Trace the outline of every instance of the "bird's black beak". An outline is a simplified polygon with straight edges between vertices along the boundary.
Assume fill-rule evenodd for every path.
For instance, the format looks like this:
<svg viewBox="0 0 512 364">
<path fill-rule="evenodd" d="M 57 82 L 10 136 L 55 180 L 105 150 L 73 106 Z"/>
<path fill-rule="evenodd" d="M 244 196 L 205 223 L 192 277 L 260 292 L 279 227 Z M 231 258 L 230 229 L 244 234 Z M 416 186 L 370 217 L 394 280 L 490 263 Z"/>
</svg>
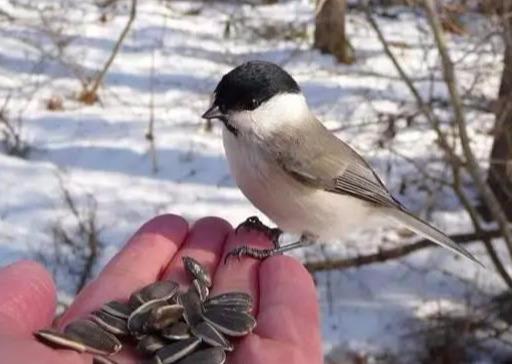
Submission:
<svg viewBox="0 0 512 364">
<path fill-rule="evenodd" d="M 210 119 L 221 119 L 221 120 L 225 119 L 226 115 L 220 111 L 219 107 L 216 105 L 212 105 L 202 116 L 202 118 L 209 120 Z"/>
</svg>

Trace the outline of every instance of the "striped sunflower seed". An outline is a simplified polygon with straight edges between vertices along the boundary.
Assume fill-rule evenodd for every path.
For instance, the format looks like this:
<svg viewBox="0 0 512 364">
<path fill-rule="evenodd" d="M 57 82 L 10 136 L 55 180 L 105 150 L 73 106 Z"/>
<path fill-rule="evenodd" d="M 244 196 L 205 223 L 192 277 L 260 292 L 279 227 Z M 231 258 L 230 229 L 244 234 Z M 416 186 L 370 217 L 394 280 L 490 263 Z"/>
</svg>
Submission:
<svg viewBox="0 0 512 364">
<path fill-rule="evenodd" d="M 244 292 L 230 292 L 210 297 L 205 301 L 204 305 L 206 309 L 221 307 L 227 309 L 232 309 L 236 311 L 245 312 L 250 312 L 253 306 L 253 302 L 252 297 L 248 294 Z"/>
<path fill-rule="evenodd" d="M 178 322 L 176 323 L 163 329 L 160 333 L 161 336 L 167 339 L 174 340 L 184 340 L 190 338 L 190 330 L 189 325 L 184 322 Z"/>
<path fill-rule="evenodd" d="M 201 264 L 191 257 L 186 256 L 182 258 L 183 262 L 186 269 L 195 279 L 197 279 L 207 287 L 211 287 L 212 281 L 207 271 Z"/>
<path fill-rule="evenodd" d="M 193 275 L 192 285 L 185 293 L 178 293 L 179 287 L 177 283 L 172 281 L 162 281 L 151 284 L 132 294 L 128 302 L 111 301 L 103 305 L 100 310 L 93 312 L 88 320 L 80 320 L 70 323 L 62 333 L 51 330 L 42 330 L 33 334 L 41 341 L 49 345 L 93 354 L 93 364 L 115 364 L 115 360 L 105 357 L 119 351 L 122 345 L 114 335 L 129 335 L 131 345 L 137 344 L 136 349 L 149 357 L 140 362 L 146 364 L 223 364 L 226 360 L 226 351 L 233 351 L 233 346 L 224 335 L 242 336 L 251 332 L 257 323 L 250 313 L 253 304 L 251 296 L 243 292 L 232 292 L 209 297 L 210 278 L 207 271 L 193 258 L 183 257 L 186 270 Z"/>
<path fill-rule="evenodd" d="M 82 319 L 70 323 L 65 327 L 64 332 L 70 338 L 81 343 L 86 347 L 86 351 L 93 354 L 106 355 L 114 354 L 121 350 L 122 346 L 121 342 L 113 335 L 107 332 L 94 322 L 90 320 Z"/>
<path fill-rule="evenodd" d="M 128 304 L 117 301 L 110 301 L 102 306 L 100 310 L 110 315 L 120 318 L 124 319 L 128 319 L 129 316 L 133 310 L 132 310 Z"/>
<path fill-rule="evenodd" d="M 223 333 L 230 336 L 242 336 L 246 335 L 252 331 L 256 325 L 255 319 L 248 313 L 231 310 L 227 310 L 222 308 L 212 308 L 207 310 L 203 314 L 203 318 L 218 330 Z"/>
<path fill-rule="evenodd" d="M 166 300 L 150 300 L 152 301 L 145 302 L 132 312 L 127 321 L 127 330 L 134 335 L 144 333 L 148 330 L 146 323 L 150 313 L 152 309 L 163 306 L 167 305 Z"/>
<path fill-rule="evenodd" d="M 209 294 L 209 288 L 205 285 L 199 280 L 198 279 L 194 279 L 193 282 L 192 282 L 195 289 L 199 296 L 201 301 L 204 302 L 207 298 Z"/>
<path fill-rule="evenodd" d="M 221 364 L 225 363 L 226 359 L 226 355 L 224 351 L 220 348 L 210 348 L 208 349 L 200 350 L 193 353 L 188 356 L 177 362 L 177 364 Z"/>
<path fill-rule="evenodd" d="M 144 287 L 138 291 L 132 294 L 129 299 L 129 304 L 133 309 L 147 302 L 155 300 L 168 300 L 172 298 L 178 291 L 179 285 L 173 281 L 168 280 L 164 281 L 158 281 Z"/>
<path fill-rule="evenodd" d="M 37 331 L 33 334 L 39 341 L 52 347 L 60 348 L 69 349 L 82 353 L 86 351 L 86 346 L 82 343 L 64 334 L 52 329 L 45 329 Z"/>
<path fill-rule="evenodd" d="M 184 310 L 183 316 L 186 322 L 191 326 L 192 326 L 198 323 L 202 320 L 202 304 L 200 298 L 198 294 L 192 286 L 188 291 L 178 296 L 178 303 L 183 306 Z"/>
<path fill-rule="evenodd" d="M 206 343 L 212 346 L 222 348 L 223 350 L 232 351 L 233 347 L 231 343 L 216 329 L 212 325 L 204 321 L 191 328 L 191 331 L 193 335 L 201 339 Z"/>
<path fill-rule="evenodd" d="M 168 326 L 179 321 L 182 318 L 184 310 L 183 306 L 176 304 L 167 305 L 155 307 L 151 309 L 148 315 L 145 325 L 147 331 L 153 330 L 154 331 L 159 331 Z"/>
<path fill-rule="evenodd" d="M 180 341 L 167 345 L 158 351 L 157 351 L 156 355 L 160 360 L 164 364 L 169 364 L 174 363 L 185 356 L 192 352 L 200 344 L 201 340 L 197 338 L 190 338 L 185 340 Z"/>
<path fill-rule="evenodd" d="M 94 312 L 90 315 L 90 319 L 100 326 L 102 328 L 108 332 L 115 335 L 124 336 L 129 334 L 127 327 L 127 319 L 117 317 L 105 312 L 100 310 Z"/>
<path fill-rule="evenodd" d="M 137 350 L 142 353 L 147 354 L 152 354 L 164 347 L 167 343 L 165 340 L 155 335 L 144 335 L 139 341 L 137 345 Z"/>
<path fill-rule="evenodd" d="M 100 356 L 96 355 L 97 356 L 93 356 L 93 364 L 117 364 L 117 362 L 112 359 L 108 358 L 104 356 Z"/>
</svg>

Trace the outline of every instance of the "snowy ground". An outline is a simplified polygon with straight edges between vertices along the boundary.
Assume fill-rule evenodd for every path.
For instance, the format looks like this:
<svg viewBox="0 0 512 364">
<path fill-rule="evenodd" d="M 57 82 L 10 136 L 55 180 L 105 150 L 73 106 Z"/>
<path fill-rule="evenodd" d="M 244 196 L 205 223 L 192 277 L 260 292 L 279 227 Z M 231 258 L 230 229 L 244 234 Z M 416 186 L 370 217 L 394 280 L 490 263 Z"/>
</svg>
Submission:
<svg viewBox="0 0 512 364">
<path fill-rule="evenodd" d="M 348 18 L 348 32 L 357 53 L 357 62 L 350 66 L 338 65 L 333 59 L 310 49 L 314 11 L 312 2 L 303 0 L 258 7 L 182 2 L 140 1 L 137 19 L 100 92 L 101 103 L 89 107 L 74 100 L 81 86 L 76 74 L 91 75 L 102 66 L 127 19 L 128 3 L 121 0 L 116 8 L 105 11 L 107 22 L 98 21 L 103 11 L 88 1 L 24 1 L 24 7 L 2 0 L 0 6 L 18 20 L 12 22 L 3 20 L 0 29 L 0 100 L 11 95 L 7 109 L 11 118 L 23 120 L 22 136 L 32 148 L 28 160 L 0 154 L 0 265 L 52 248 L 52 225 L 73 223 L 62 196 L 62 184 L 68 188 L 81 208 L 94 196 L 102 240 L 108 243 L 96 270 L 113 254 L 137 226 L 158 213 L 171 212 L 182 214 L 191 220 L 207 215 L 220 215 L 235 224 L 256 213 L 231 180 L 223 152 L 218 124 L 208 133 L 200 117 L 219 78 L 235 65 L 250 59 L 265 59 L 283 64 L 302 86 L 312 108 L 341 137 L 366 156 L 400 200 L 450 233 L 471 231 L 468 220 L 449 190 L 428 184 L 409 159 L 426 171 L 441 177 L 446 174 L 433 147 L 435 136 L 420 117 L 408 128 L 404 119 L 397 119 L 398 134 L 392 139 L 386 138 L 385 113 L 397 114 L 414 111 L 411 97 L 382 52 L 374 34 L 362 15 L 355 12 Z M 478 299 L 480 293 L 502 289 L 501 283 L 491 272 L 484 272 L 440 249 L 428 249 L 402 260 L 362 268 L 316 275 L 323 312 L 325 349 L 341 344 L 357 351 L 374 351 L 393 346 L 407 333 L 407 323 L 441 302 L 464 305 L 468 296 Z M 377 17 L 387 37 L 396 44 L 395 51 L 426 96 L 445 97 L 446 90 L 428 77 L 437 60 L 424 18 L 397 7 L 390 10 L 397 18 Z M 472 98 L 492 99 L 498 91 L 501 47 L 495 38 L 481 40 L 487 21 L 470 15 L 472 37 L 450 36 L 453 57 L 458 61 L 462 92 L 470 90 Z M 391 229 L 372 229 L 348 238 L 343 245 L 323 247 L 324 254 L 347 255 L 375 251 L 377 245 L 390 246 L 407 241 Z M 470 108 L 468 112 L 475 149 L 482 160 L 488 155 L 493 115 Z M 157 171 L 153 172 L 149 145 L 144 136 L 150 116 L 151 97 L 154 101 Z M 50 96 L 64 99 L 64 111 L 49 111 L 45 106 Z M 310 260 L 322 254 L 319 249 L 297 254 Z M 478 254 L 482 249 L 473 244 L 472 251 Z M 280 31 L 271 39 L 265 35 Z M 478 48 L 479 57 L 470 53 Z"/>
</svg>

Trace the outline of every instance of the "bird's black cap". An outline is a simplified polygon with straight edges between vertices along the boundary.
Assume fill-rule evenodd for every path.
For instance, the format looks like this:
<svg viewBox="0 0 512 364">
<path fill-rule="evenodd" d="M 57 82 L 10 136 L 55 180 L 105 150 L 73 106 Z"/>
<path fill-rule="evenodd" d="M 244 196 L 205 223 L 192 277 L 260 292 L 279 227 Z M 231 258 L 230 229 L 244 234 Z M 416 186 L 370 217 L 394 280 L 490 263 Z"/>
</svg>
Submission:
<svg viewBox="0 0 512 364">
<path fill-rule="evenodd" d="M 219 109 L 223 113 L 230 111 L 252 110 L 275 95 L 282 93 L 300 93 L 301 91 L 299 86 L 293 78 L 283 69 L 274 63 L 262 61 L 250 61 L 235 68 L 225 75 L 223 77 L 215 89 L 215 99 L 214 103 Z"/>
</svg>

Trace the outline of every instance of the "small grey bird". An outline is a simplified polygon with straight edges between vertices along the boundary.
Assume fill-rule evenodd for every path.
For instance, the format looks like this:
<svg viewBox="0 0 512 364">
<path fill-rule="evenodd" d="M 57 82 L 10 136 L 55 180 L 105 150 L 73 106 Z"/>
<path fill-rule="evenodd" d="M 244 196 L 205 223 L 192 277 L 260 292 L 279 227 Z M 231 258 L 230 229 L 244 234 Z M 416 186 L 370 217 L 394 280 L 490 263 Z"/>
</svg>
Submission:
<svg viewBox="0 0 512 364">
<path fill-rule="evenodd" d="M 276 64 L 260 61 L 251 61 L 238 66 L 222 77 L 213 94 L 210 107 L 202 117 L 206 119 L 219 119 L 223 124 L 223 143 L 232 174 L 238 186 L 251 203 L 278 225 L 278 229 L 267 228 L 255 217 L 248 218 L 241 226 L 263 230 L 270 236 L 275 245 L 273 249 L 259 249 L 242 246 L 233 250 L 229 255 L 248 256 L 260 259 L 322 240 L 340 239 L 352 230 L 391 219 L 418 234 L 467 258 L 480 264 L 469 252 L 458 245 L 442 232 L 408 212 L 390 193 L 365 159 L 333 134 L 313 115 L 297 82 L 284 70 Z M 279 247 L 278 240 L 281 230 L 302 236 L 298 242 Z"/>
</svg>

